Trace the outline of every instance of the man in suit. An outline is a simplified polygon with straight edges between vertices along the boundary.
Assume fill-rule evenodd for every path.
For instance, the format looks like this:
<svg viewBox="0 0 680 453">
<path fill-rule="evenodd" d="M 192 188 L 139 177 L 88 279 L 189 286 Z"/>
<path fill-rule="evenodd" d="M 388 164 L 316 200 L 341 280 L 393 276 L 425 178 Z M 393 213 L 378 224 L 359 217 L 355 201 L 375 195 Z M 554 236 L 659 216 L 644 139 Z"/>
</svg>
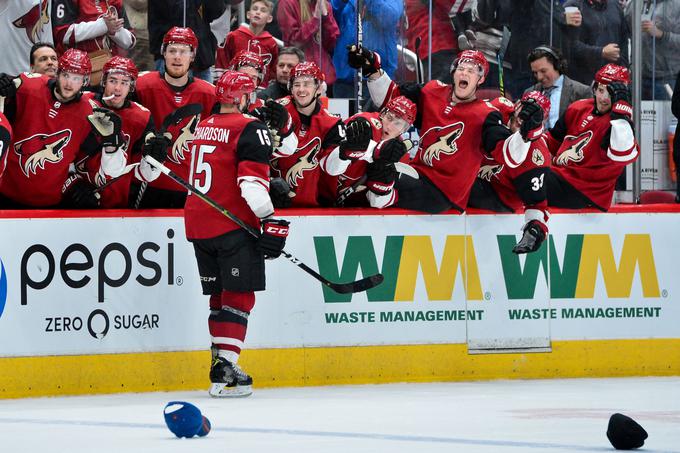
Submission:
<svg viewBox="0 0 680 453">
<path fill-rule="evenodd" d="M 567 67 L 567 63 L 559 49 L 548 46 L 538 46 L 528 54 L 528 61 L 537 83 L 529 88 L 524 92 L 538 91 L 550 98 L 551 106 L 548 122 L 548 128 L 552 128 L 558 119 L 566 110 L 569 105 L 576 100 L 590 98 L 593 94 L 591 88 L 564 75 Z"/>
</svg>

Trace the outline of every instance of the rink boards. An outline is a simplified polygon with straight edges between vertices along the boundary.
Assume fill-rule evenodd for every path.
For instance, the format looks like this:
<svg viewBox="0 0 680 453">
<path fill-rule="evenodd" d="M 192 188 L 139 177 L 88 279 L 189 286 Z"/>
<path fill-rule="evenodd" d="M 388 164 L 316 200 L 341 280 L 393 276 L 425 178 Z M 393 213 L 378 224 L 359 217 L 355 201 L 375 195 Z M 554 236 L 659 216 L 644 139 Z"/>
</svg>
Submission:
<svg viewBox="0 0 680 453">
<path fill-rule="evenodd" d="M 355 383 L 551 377 L 680 375 L 680 280 L 677 276 L 678 214 L 676 206 L 657 206 L 654 211 L 623 207 L 610 213 L 555 213 L 550 220 L 551 237 L 536 254 L 519 257 L 510 251 L 520 235 L 523 216 L 482 214 L 429 216 L 395 210 L 289 210 L 281 213 L 293 223 L 286 249 L 330 280 L 346 282 L 379 272 L 386 276 L 383 284 L 362 294 L 337 295 L 284 259 L 267 262 L 267 291 L 258 294 L 256 306 L 250 318 L 246 348 L 240 362 L 260 387 Z M 157 211 L 151 216 L 132 211 L 95 213 L 96 217 L 81 217 L 76 212 L 34 212 L 3 214 L 0 225 L 0 397 L 206 388 L 208 367 L 207 298 L 202 296 L 192 248 L 185 239 L 181 211 Z"/>
</svg>

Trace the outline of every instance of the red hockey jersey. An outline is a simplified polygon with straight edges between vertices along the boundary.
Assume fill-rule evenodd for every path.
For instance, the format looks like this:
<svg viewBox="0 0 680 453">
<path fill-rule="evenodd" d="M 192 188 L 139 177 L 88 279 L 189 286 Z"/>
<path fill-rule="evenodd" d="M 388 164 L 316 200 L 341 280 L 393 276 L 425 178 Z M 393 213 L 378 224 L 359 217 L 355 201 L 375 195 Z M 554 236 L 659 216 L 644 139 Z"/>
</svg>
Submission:
<svg viewBox="0 0 680 453">
<path fill-rule="evenodd" d="M 319 194 L 320 178 L 323 171 L 319 162 L 338 145 L 344 135 L 344 129 L 342 121 L 317 104 L 317 108 L 311 116 L 307 117 L 298 113 L 290 96 L 282 98 L 277 101 L 285 106 L 291 116 L 294 127 L 294 131 L 298 138 L 298 146 L 296 151 L 289 156 L 272 159 L 272 166 L 277 175 L 285 179 L 296 196 L 292 200 L 292 207 L 308 207 L 319 206 Z"/>
<path fill-rule="evenodd" d="M 525 206 L 529 206 L 536 200 L 538 192 L 544 191 L 544 181 L 545 173 L 550 167 L 551 155 L 544 137 L 532 142 L 525 162 L 515 168 L 502 164 L 491 158 L 484 159 L 478 174 L 478 178 L 489 181 L 501 201 L 509 208 L 517 212 L 523 212 Z M 542 195 L 537 198 L 545 199 Z"/>
<path fill-rule="evenodd" d="M 223 71 L 229 69 L 231 60 L 239 51 L 248 50 L 260 55 L 265 65 L 264 70 L 264 79 L 259 86 L 266 89 L 268 82 L 276 77 L 275 67 L 278 56 L 278 46 L 274 38 L 269 32 L 265 31 L 258 35 L 254 35 L 249 26 L 244 24 L 237 29 L 228 34 L 223 47 L 218 47 L 216 57 L 215 68 Z"/>
<path fill-rule="evenodd" d="M 121 117 L 122 125 L 122 130 L 125 140 L 124 146 L 128 164 L 140 162 L 141 158 L 141 150 L 146 134 L 154 130 L 154 124 L 149 110 L 136 102 L 126 101 L 122 108 L 112 110 Z M 135 171 L 130 171 L 109 185 L 100 192 L 100 208 L 128 208 L 128 198 L 131 184 Z M 101 153 L 86 161 L 84 170 L 92 183 L 98 186 L 105 184 L 107 180 L 100 171 Z M 103 105 L 100 95 L 89 99 L 98 106 L 110 107 Z"/>
<path fill-rule="evenodd" d="M 138 78 L 136 88 L 137 97 L 140 103 L 150 110 L 155 125 L 160 128 L 165 118 L 179 107 L 191 104 L 200 104 L 203 108 L 201 114 L 186 118 L 178 124 L 169 127 L 168 132 L 172 133 L 173 143 L 168 149 L 168 157 L 164 164 L 171 170 L 186 180 L 188 177 L 190 161 L 190 145 L 193 138 L 193 133 L 201 118 L 207 118 L 216 102 L 215 89 L 213 85 L 200 79 L 191 79 L 184 88 L 177 90 L 169 84 L 161 77 L 159 72 L 154 71 L 142 75 Z M 149 183 L 149 186 L 167 190 L 180 191 L 179 186 L 169 178 L 161 177 Z"/>
<path fill-rule="evenodd" d="M 14 100 L 17 112 L 14 122 L 14 135 L 11 148 L 7 153 L 7 165 L 0 183 L 0 193 L 18 203 L 38 207 L 47 207 L 59 204 L 62 198 L 62 186 L 68 176 L 70 164 L 74 162 L 86 139 L 91 132 L 91 126 L 86 117 L 92 113 L 92 108 L 88 101 L 82 98 L 64 104 L 55 98 L 52 89 L 54 83 L 45 76 L 30 74 L 21 74 L 21 82 Z M 97 142 L 88 140 L 95 148 L 81 151 L 94 154 Z"/>
<path fill-rule="evenodd" d="M 269 171 L 269 161 L 272 151 L 269 133 L 265 125 L 251 116 L 237 113 L 215 114 L 199 123 L 192 146 L 192 161 L 190 181 L 196 188 L 207 195 L 246 223 L 259 231 L 260 225 L 258 217 L 254 214 L 241 194 L 240 180 L 246 178 L 251 181 L 255 181 L 268 189 Z M 189 194 L 185 206 L 185 221 L 186 235 L 188 239 L 200 239 L 216 237 L 240 227 L 193 194 Z"/>
<path fill-rule="evenodd" d="M 636 141 L 629 149 L 619 150 L 611 149 L 609 137 L 612 128 L 610 114 L 599 115 L 594 113 L 594 99 L 590 98 L 573 102 L 547 135 L 548 145 L 554 157 L 552 171 L 559 175 L 602 210 L 606 210 L 610 207 L 616 182 L 624 167 L 638 158 L 638 145 Z"/>
<path fill-rule="evenodd" d="M 105 15 L 109 8 L 115 8 L 117 16 L 125 20 L 124 31 L 118 32 L 127 34 L 123 40 L 129 44 L 129 48 L 134 46 L 135 39 L 124 11 L 123 0 L 52 0 L 52 13 L 54 40 L 60 53 L 67 48 L 77 48 L 87 52 L 91 52 L 103 49 L 110 49 L 114 55 L 125 55 L 124 51 L 116 43 L 116 38 L 109 37 L 105 22 L 98 19 Z"/>
<path fill-rule="evenodd" d="M 456 104 L 451 100 L 452 86 L 435 80 L 425 84 L 419 92 L 417 106 L 422 119 L 419 149 L 410 164 L 420 173 L 426 177 L 462 212 L 466 206 L 471 189 L 485 154 L 491 154 L 498 162 L 503 162 L 502 153 L 503 142 L 511 133 L 502 125 L 500 112 L 488 102 L 480 100 Z M 393 89 L 391 95 L 399 96 L 399 89 Z"/>
</svg>

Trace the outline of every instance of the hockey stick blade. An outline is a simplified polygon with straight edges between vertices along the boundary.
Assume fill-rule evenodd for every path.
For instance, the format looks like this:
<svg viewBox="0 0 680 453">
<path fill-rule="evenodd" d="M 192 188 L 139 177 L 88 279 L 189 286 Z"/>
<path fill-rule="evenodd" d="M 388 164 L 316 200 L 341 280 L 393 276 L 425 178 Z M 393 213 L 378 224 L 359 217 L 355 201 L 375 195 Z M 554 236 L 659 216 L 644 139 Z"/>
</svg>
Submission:
<svg viewBox="0 0 680 453">
<path fill-rule="evenodd" d="M 353 282 L 343 283 L 337 283 L 329 281 L 289 252 L 282 250 L 282 255 L 294 264 L 329 288 L 338 293 L 343 294 L 359 292 L 365 291 L 379 285 L 384 279 L 383 274 L 376 274 Z M 260 232 L 245 222 L 188 182 L 183 179 L 157 160 L 150 156 L 145 156 L 144 159 L 178 184 L 191 192 L 204 202 L 212 207 L 227 217 L 254 237 L 259 238 Z"/>
<path fill-rule="evenodd" d="M 201 104 L 188 104 L 180 107 L 175 110 L 166 117 L 165 118 L 158 132 L 162 134 L 166 132 L 167 128 L 174 124 L 178 124 L 180 122 L 184 119 L 190 116 L 194 116 L 202 112 L 202 108 Z"/>
</svg>

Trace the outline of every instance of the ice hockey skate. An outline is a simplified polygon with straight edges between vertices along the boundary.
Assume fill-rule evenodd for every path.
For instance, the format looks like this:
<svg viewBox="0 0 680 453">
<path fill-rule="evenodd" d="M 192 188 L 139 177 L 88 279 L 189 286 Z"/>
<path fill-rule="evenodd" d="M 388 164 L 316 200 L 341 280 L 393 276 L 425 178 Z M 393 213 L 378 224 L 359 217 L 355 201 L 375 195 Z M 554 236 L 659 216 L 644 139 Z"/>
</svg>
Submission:
<svg viewBox="0 0 680 453">
<path fill-rule="evenodd" d="M 238 365 L 218 356 L 214 358 L 211 368 L 210 373 L 211 386 L 209 392 L 212 397 L 220 398 L 225 397 L 246 397 L 252 395 L 252 378 L 243 371 Z"/>
</svg>

